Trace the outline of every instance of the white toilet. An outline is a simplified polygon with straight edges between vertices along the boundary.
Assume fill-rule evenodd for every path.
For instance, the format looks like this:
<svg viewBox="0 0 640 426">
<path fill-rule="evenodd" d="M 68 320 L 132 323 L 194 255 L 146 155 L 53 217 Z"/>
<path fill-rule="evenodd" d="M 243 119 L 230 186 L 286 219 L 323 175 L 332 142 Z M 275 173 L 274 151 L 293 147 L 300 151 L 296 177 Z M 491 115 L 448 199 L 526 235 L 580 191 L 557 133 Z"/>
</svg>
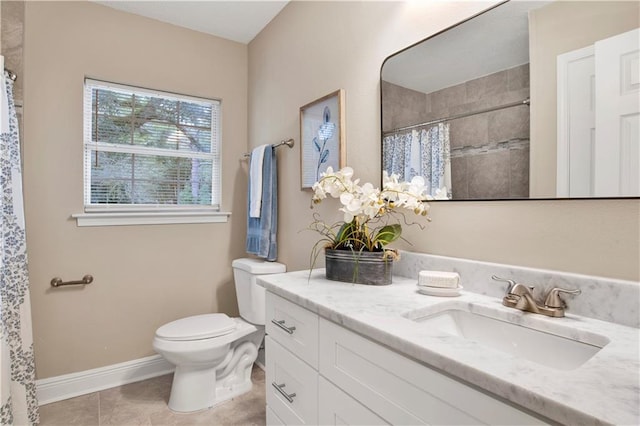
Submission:
<svg viewBox="0 0 640 426">
<path fill-rule="evenodd" d="M 153 349 L 176 367 L 168 406 L 172 410 L 178 412 L 190 412 L 209 408 L 252 389 L 251 370 L 264 336 L 265 312 L 265 289 L 256 284 L 256 276 L 261 275 L 286 272 L 286 265 L 279 263 L 246 258 L 233 260 L 234 279 L 237 298 L 241 318 L 231 318 L 221 313 L 198 315 L 173 321 L 158 328 L 153 343 Z"/>
</svg>

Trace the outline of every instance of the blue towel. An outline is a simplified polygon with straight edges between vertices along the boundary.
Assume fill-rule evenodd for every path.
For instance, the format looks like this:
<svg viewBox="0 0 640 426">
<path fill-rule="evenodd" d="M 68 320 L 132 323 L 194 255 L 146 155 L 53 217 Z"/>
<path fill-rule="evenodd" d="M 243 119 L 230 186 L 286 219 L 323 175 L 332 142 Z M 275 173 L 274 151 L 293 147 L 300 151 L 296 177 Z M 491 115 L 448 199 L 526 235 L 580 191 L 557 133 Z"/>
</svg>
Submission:
<svg viewBox="0 0 640 426">
<path fill-rule="evenodd" d="M 247 253 L 256 255 L 269 261 L 275 261 L 277 257 L 277 245 L 276 241 L 277 225 L 277 178 L 276 155 L 275 151 L 270 144 L 264 150 L 263 166 L 262 173 L 262 201 L 260 213 L 260 218 L 255 218 L 251 217 L 249 212 L 251 204 L 250 190 L 252 181 L 256 177 L 249 174 L 247 213 L 247 230 L 246 251 Z"/>
</svg>

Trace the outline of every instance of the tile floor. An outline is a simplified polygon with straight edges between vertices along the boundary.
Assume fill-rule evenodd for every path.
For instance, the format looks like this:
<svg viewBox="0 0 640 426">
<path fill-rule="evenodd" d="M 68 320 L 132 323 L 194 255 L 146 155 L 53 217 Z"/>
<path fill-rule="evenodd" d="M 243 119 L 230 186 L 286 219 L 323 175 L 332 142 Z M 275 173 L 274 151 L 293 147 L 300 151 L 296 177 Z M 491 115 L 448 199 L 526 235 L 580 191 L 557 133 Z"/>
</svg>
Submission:
<svg viewBox="0 0 640 426">
<path fill-rule="evenodd" d="M 171 412 L 167 406 L 170 390 L 172 375 L 166 375 L 46 405 L 40 407 L 40 425 L 88 426 L 109 425 L 127 426 L 134 425 L 265 425 L 265 378 L 264 371 L 254 365 L 252 376 L 254 385 L 252 391 L 214 408 L 190 414 L 179 414 Z"/>
</svg>

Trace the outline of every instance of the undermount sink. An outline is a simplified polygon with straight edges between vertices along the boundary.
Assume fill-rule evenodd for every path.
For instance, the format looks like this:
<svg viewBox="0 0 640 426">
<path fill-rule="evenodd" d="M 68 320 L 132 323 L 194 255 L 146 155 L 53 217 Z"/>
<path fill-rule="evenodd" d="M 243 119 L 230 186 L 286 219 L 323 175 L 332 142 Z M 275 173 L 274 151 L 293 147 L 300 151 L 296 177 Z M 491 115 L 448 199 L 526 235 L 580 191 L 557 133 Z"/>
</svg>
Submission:
<svg viewBox="0 0 640 426">
<path fill-rule="evenodd" d="M 538 330 L 525 326 L 462 309 L 453 308 L 444 310 L 424 316 L 410 318 L 414 315 L 407 315 L 410 319 L 434 330 L 447 334 L 463 338 L 489 348 L 503 352 L 546 366 L 562 370 L 571 370 L 579 367 L 591 358 L 608 343 L 608 339 L 602 336 L 593 335 L 589 342 L 584 342 Z"/>
</svg>

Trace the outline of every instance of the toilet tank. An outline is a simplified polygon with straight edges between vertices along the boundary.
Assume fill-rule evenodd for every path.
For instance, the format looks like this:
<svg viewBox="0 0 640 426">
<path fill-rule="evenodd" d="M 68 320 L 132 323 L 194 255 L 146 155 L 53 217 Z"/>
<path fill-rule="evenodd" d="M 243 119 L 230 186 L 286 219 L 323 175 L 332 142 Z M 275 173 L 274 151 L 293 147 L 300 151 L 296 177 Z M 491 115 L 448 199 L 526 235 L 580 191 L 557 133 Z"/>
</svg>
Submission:
<svg viewBox="0 0 640 426">
<path fill-rule="evenodd" d="M 273 274 L 286 272 L 286 266 L 280 263 L 248 258 L 235 259 L 232 263 L 234 274 L 234 280 L 240 316 L 247 321 L 253 324 L 260 325 L 265 325 L 265 289 L 256 283 L 256 278 L 261 275 Z"/>
</svg>

